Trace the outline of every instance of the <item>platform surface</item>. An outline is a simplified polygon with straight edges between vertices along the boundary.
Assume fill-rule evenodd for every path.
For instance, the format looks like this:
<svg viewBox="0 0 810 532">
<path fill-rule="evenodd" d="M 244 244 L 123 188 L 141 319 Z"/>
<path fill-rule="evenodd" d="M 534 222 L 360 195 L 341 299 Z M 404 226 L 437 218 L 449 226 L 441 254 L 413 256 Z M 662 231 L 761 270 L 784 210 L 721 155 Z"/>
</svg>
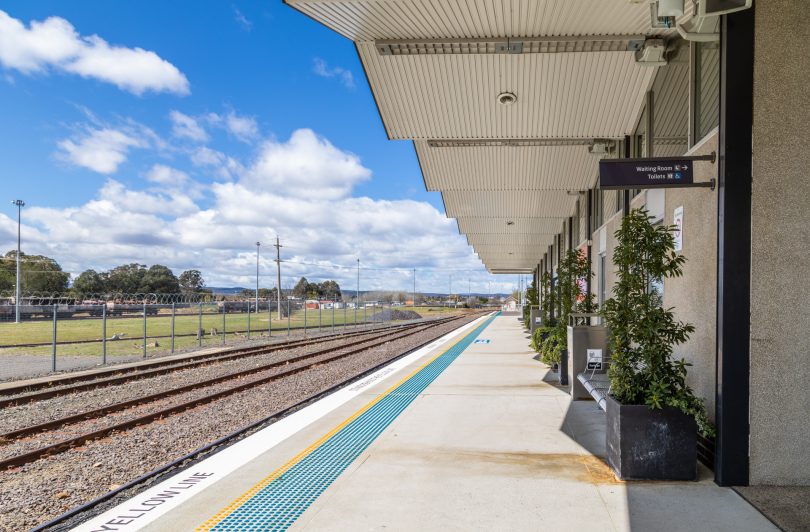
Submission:
<svg viewBox="0 0 810 532">
<path fill-rule="evenodd" d="M 618 482 L 604 462 L 605 415 L 591 401 L 571 402 L 565 392 L 552 384 L 548 368 L 535 360 L 528 346 L 528 338 L 515 317 L 496 317 L 469 345 L 395 416 L 358 454 L 291 525 L 290 530 L 546 530 L 689 531 L 704 530 L 759 531 L 777 530 L 770 522 L 732 490 L 716 486 L 704 469 L 698 482 Z M 141 529 L 154 531 L 195 529 L 229 505 L 228 515 L 237 514 L 247 506 L 231 503 L 260 483 L 311 445 L 392 389 L 392 385 L 468 333 L 470 329 L 434 349 L 427 349 L 421 359 L 394 373 L 307 425 L 235 471 Z M 214 530 L 250 530 L 249 518 L 242 525 L 214 526 Z M 123 525 L 120 530 L 137 529 Z"/>
</svg>

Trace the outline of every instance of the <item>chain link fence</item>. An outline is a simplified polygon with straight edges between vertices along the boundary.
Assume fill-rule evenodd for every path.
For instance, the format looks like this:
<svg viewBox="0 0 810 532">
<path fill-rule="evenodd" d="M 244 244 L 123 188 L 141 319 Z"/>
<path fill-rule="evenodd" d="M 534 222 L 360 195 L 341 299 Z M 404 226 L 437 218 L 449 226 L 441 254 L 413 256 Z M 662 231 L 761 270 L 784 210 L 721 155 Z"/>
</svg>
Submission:
<svg viewBox="0 0 810 532">
<path fill-rule="evenodd" d="M 0 381 L 29 377 L 67 370 L 87 369 L 113 363 L 130 362 L 206 348 L 267 343 L 273 339 L 336 332 L 389 323 L 392 314 L 384 311 L 403 306 L 396 303 L 373 302 L 347 303 L 339 301 L 282 300 L 280 310 L 276 300 L 236 297 L 214 299 L 211 295 L 190 297 L 145 294 L 79 298 L 39 294 L 21 298 L 21 323 L 15 323 L 15 306 L 12 301 L 0 302 Z"/>
</svg>

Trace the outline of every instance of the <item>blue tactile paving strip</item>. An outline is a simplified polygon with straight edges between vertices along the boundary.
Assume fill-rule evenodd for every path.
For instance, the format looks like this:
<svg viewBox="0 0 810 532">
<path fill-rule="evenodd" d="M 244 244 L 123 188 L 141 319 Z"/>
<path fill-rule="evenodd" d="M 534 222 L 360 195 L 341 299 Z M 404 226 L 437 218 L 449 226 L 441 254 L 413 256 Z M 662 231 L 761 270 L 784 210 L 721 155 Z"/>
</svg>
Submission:
<svg viewBox="0 0 810 532">
<path fill-rule="evenodd" d="M 248 491 L 196 529 L 202 531 L 279 531 L 288 529 L 296 520 L 333 482 L 389 425 L 421 393 L 457 358 L 496 317 L 499 312 L 486 320 L 457 342 L 372 401 Z"/>
</svg>

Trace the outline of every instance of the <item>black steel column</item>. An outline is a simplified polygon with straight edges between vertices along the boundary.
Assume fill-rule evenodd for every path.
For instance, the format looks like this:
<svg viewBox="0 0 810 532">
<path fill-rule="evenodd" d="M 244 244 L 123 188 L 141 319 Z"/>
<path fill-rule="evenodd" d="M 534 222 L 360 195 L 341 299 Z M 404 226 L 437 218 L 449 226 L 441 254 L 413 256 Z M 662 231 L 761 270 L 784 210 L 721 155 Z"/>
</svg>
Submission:
<svg viewBox="0 0 810 532">
<path fill-rule="evenodd" d="M 589 188 L 587 195 L 586 233 L 586 256 L 588 267 L 589 276 L 586 282 L 586 301 L 590 299 L 592 291 L 591 287 L 593 274 L 592 269 L 592 237 L 593 229 L 592 225 L 593 203 L 593 190 Z"/>
<path fill-rule="evenodd" d="M 573 217 L 569 217 L 568 224 L 568 250 L 570 250 L 574 249 L 573 242 L 574 244 L 573 237 Z"/>
<path fill-rule="evenodd" d="M 629 213 L 630 191 L 626 189 L 623 192 L 623 217 L 627 216 Z M 631 136 L 627 135 L 626 134 L 624 142 L 624 150 L 625 154 L 624 157 L 628 158 L 632 157 L 631 152 Z"/>
<path fill-rule="evenodd" d="M 717 359 L 716 414 L 717 437 L 716 446 L 715 481 L 722 486 L 747 485 L 749 481 L 748 443 L 749 439 L 750 311 L 752 161 L 754 18 L 754 10 L 750 9 L 721 17 L 720 100 L 718 188 Z"/>
</svg>

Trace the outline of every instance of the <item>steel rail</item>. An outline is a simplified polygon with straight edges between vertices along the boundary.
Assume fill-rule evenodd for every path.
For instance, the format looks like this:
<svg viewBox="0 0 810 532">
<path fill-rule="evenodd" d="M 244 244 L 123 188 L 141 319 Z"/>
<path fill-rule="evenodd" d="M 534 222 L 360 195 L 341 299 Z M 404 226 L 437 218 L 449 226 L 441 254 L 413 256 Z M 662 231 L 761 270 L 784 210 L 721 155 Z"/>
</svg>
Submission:
<svg viewBox="0 0 810 532">
<path fill-rule="evenodd" d="M 357 347 L 346 352 L 340 353 L 326 359 L 322 359 L 281 372 L 244 383 L 188 401 L 117 423 L 29 451 L 0 461 L 0 470 L 21 466 L 35 461 L 43 457 L 58 454 L 71 448 L 108 435 L 115 432 L 127 430 L 196 407 L 275 380 L 294 375 L 323 364 L 333 362 L 384 344 L 436 327 L 439 323 L 431 323 L 393 338 L 387 338 L 374 344 Z M 329 351 L 341 350 L 340 347 Z"/>
<path fill-rule="evenodd" d="M 0 349 L 11 349 L 29 347 L 44 347 L 53 345 L 51 341 L 45 342 L 8 344 L 0 344 Z M 101 343 L 102 339 L 91 339 L 89 340 L 68 340 L 58 342 L 58 345 L 79 345 Z M 289 331 L 308 331 L 317 330 L 317 326 L 311 326 L 305 327 L 301 325 L 290 327 Z M 106 340 L 109 342 L 120 342 L 136 340 L 142 340 L 142 336 L 137 335 L 121 338 L 117 340 Z M 147 339 L 164 339 L 173 337 L 169 334 L 164 334 L 160 335 L 148 335 Z M 175 338 L 190 337 L 197 337 L 197 333 L 179 333 L 175 334 Z M 228 330 L 227 335 L 244 334 L 250 331 L 246 329 L 240 330 Z M 288 330 L 285 326 L 284 328 L 273 329 L 277 335 L 283 334 Z M 359 322 L 355 325 L 352 321 L 345 324 L 351 326 L 357 325 L 360 326 L 368 325 L 368 322 Z M 52 317 L 33 320 L 25 320 L 28 321 L 51 321 Z M 221 313 L 217 314 L 206 314 L 203 316 L 218 317 L 222 317 Z M 266 333 L 266 330 L 251 330 L 252 333 Z M 71 318 L 67 321 L 89 319 L 89 318 Z M 169 318 L 172 316 L 167 314 L 159 317 Z M 343 323 L 336 324 L 336 328 L 344 325 Z M 331 326 L 331 322 L 323 325 L 326 326 Z M 142 318 L 142 316 L 132 316 L 135 318 Z M 100 320 L 100 318 L 92 318 L 93 319 Z"/>
<path fill-rule="evenodd" d="M 25 394 L 0 400 L 0 408 L 18 405 L 46 399 L 64 394 L 118 384 L 122 382 L 146 378 L 179 370 L 237 358 L 262 355 L 278 351 L 363 335 L 369 335 L 382 331 L 396 330 L 426 323 L 426 322 L 392 326 L 336 335 L 329 335 L 307 340 L 296 340 L 280 343 L 245 348 L 245 347 L 219 351 L 170 360 L 156 360 L 151 363 L 125 368 L 111 368 L 106 371 L 54 379 L 32 384 L 26 384 L 3 390 L 0 395 L 8 396 L 34 390 L 34 393 Z M 53 388 L 62 384 L 68 384 L 89 381 L 83 384 Z M 433 319 L 427 323 L 439 322 L 448 318 Z"/>
<path fill-rule="evenodd" d="M 33 528 L 30 532 L 36 532 L 69 530 L 80 523 L 68 521 L 78 516 L 91 511 L 102 504 L 140 486 L 142 491 L 173 471 L 180 472 L 190 468 L 204 459 L 225 449 L 256 432 L 297 411 L 378 371 L 394 361 L 404 357 L 433 342 L 435 337 L 406 350 L 367 369 L 306 397 L 295 403 L 221 437 L 128 482 L 83 504 L 73 508 L 54 518 Z M 484 314 L 476 313 L 465 315 L 472 320 Z"/>
<path fill-rule="evenodd" d="M 440 323 L 414 325 L 403 334 L 392 336 L 381 334 L 333 347 L 302 354 L 243 370 L 192 383 L 179 387 L 147 395 L 79 413 L 35 425 L 24 427 L 0 434 L 0 445 L 7 444 L 15 439 L 71 424 L 96 418 L 137 406 L 153 402 L 200 388 L 206 387 L 295 363 L 363 344 L 373 342 L 379 338 L 386 337 L 385 341 L 360 348 L 364 350 L 369 349 L 390 341 L 406 337 L 439 325 Z"/>
</svg>

